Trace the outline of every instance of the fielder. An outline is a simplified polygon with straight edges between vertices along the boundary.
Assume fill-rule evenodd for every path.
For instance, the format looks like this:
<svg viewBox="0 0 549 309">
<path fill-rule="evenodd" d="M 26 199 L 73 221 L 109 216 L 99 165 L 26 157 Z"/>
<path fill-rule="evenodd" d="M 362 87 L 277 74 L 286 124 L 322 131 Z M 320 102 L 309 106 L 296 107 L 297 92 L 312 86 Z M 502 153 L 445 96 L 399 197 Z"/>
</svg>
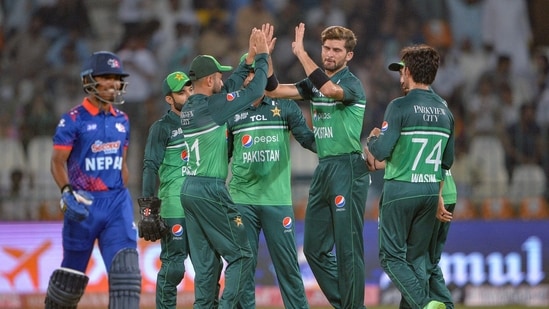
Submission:
<svg viewBox="0 0 549 309">
<path fill-rule="evenodd" d="M 390 64 L 389 69 L 400 73 L 400 84 L 406 95 L 390 102 L 386 110 L 382 127 L 373 129 L 367 140 L 368 149 L 377 161 L 386 161 L 383 192 L 380 203 L 379 216 L 379 254 L 381 266 L 402 294 L 401 308 L 446 309 L 445 303 L 429 294 L 429 284 L 433 255 L 431 242 L 436 223 L 436 215 L 446 170 L 450 168 L 453 162 L 454 150 L 454 119 L 444 100 L 431 90 L 431 85 L 438 69 L 440 57 L 436 50 L 426 45 L 407 46 L 401 52 L 401 62 Z"/>
<path fill-rule="evenodd" d="M 171 308 L 176 308 L 177 288 L 184 276 L 185 270 L 184 262 L 188 255 L 188 246 L 184 212 L 181 203 L 179 193 L 184 179 L 187 156 L 187 150 L 180 124 L 180 114 L 183 106 L 192 92 L 192 83 L 186 74 L 182 72 L 172 72 L 164 80 L 162 86 L 165 101 L 170 107 L 167 113 L 150 126 L 144 154 L 142 190 L 142 196 L 138 200 L 141 216 L 139 224 L 139 236 L 149 241 L 155 241 L 161 238 L 161 251 L 160 255 L 161 267 L 157 275 L 156 286 L 156 308 L 160 309 Z M 159 178 L 158 194 L 156 194 L 157 184 Z"/>
<path fill-rule="evenodd" d="M 255 286 L 254 274 L 257 263 L 260 231 L 263 231 L 276 274 L 283 301 L 286 308 L 309 308 L 299 267 L 295 237 L 295 221 L 292 203 L 291 185 L 290 134 L 304 147 L 316 153 L 314 135 L 307 125 L 299 106 L 293 100 L 275 99 L 263 96 L 253 102 L 250 106 L 227 122 L 229 146 L 229 156 L 232 157 L 231 164 L 232 177 L 229 183 L 229 191 L 242 216 L 253 253 L 253 264 L 254 272 L 250 273 L 244 287 L 244 291 L 239 304 L 239 309 L 255 308 Z M 241 63 L 251 62 L 250 72 L 243 84 L 244 88 L 255 75 L 253 58 L 246 61 L 247 53 L 241 57 Z"/>
<path fill-rule="evenodd" d="M 266 82 L 268 48 L 264 34 L 259 29 L 253 29 L 250 39 L 249 54 L 255 56 L 256 66 L 256 75 L 250 84 L 244 90 L 239 90 L 248 72 L 241 66 L 228 78 L 226 88 L 222 79 L 222 72 L 228 72 L 233 68 L 221 65 L 214 57 L 207 55 L 199 55 L 192 61 L 189 73 L 195 91 L 183 108 L 181 115 L 182 127 L 189 150 L 189 156 L 187 176 L 181 189 L 181 202 L 185 210 L 189 239 L 190 254 L 194 265 L 195 261 L 200 262 L 200 252 L 210 256 L 216 253 L 222 256 L 227 262 L 225 273 L 225 286 L 219 301 L 219 308 L 235 308 L 242 294 L 242 289 L 252 270 L 252 253 L 241 215 L 234 204 L 226 186 L 226 179 L 228 175 L 228 155 L 226 121 L 246 108 L 252 102 L 263 95 Z M 195 270 L 195 295 L 215 293 L 213 271 L 205 265 L 200 265 Z M 199 304 L 195 301 L 194 308 L 212 308 L 211 305 Z M 232 89 L 228 94 L 223 89 Z"/>
<path fill-rule="evenodd" d="M 303 40 L 306 25 L 302 23 L 295 27 L 295 40 L 292 44 L 292 50 L 300 62 L 308 77 L 293 84 L 279 84 L 274 73 L 269 76 L 266 94 L 271 97 L 310 100 L 312 119 L 318 153 L 319 163 L 313 174 L 304 224 L 304 253 L 318 283 L 331 305 L 337 308 L 365 308 L 364 303 L 365 278 L 363 229 L 365 208 L 369 186 L 370 176 L 363 157 L 360 136 L 362 131 L 366 102 L 365 92 L 360 81 L 350 70 L 347 64 L 353 57 L 357 39 L 352 30 L 339 26 L 331 26 L 324 29 L 321 34 L 321 44 L 322 69 L 315 63 L 304 49 Z"/>
</svg>

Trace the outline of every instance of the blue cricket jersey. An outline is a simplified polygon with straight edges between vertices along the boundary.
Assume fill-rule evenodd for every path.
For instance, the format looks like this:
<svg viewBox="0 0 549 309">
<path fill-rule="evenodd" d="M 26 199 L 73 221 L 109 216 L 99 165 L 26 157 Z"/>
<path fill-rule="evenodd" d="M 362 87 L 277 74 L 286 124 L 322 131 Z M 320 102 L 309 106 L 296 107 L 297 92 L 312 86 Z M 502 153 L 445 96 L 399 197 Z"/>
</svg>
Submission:
<svg viewBox="0 0 549 309">
<path fill-rule="evenodd" d="M 54 148 L 60 149 L 71 150 L 67 163 L 69 180 L 74 189 L 90 191 L 102 191 L 125 188 L 122 176 L 123 157 L 124 149 L 128 147 L 130 130 L 128 118 L 125 113 L 111 106 L 109 112 L 103 112 L 86 98 L 82 103 L 63 115 L 57 127 L 53 140 Z"/>
</svg>

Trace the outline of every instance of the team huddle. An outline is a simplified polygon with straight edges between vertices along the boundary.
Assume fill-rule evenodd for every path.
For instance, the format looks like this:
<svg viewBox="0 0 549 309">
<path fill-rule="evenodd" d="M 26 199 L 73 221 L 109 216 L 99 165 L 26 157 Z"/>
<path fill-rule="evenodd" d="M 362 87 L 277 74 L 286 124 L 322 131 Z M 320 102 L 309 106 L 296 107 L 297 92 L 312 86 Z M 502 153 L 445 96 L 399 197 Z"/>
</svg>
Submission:
<svg viewBox="0 0 549 309">
<path fill-rule="evenodd" d="M 426 45 L 408 46 L 401 51 L 401 61 L 390 65 L 390 70 L 399 72 L 404 96 L 394 100 L 388 105 L 381 128 L 373 128 L 365 146 L 361 140 L 367 97 L 361 82 L 349 69 L 357 40 L 352 30 L 339 26 L 326 27 L 321 34 L 321 64 L 317 65 L 308 54 L 303 43 L 305 24 L 296 25 L 291 49 L 303 68 L 306 78 L 293 83 L 280 83 L 276 76 L 271 56 L 276 44 L 273 25 L 267 24 L 251 30 L 248 49 L 234 70 L 208 55 L 196 55 L 188 72 L 173 71 L 163 80 L 162 93 L 170 110 L 150 126 L 144 152 L 142 190 L 137 202 L 140 216 L 134 225 L 132 198 L 126 186 L 129 175 L 126 159 L 130 132 L 130 119 L 114 105 L 124 103 L 126 73 L 117 55 L 106 51 L 95 52 L 84 65 L 81 74 L 83 88 L 87 95 L 80 104 L 63 115 L 53 138 L 52 175 L 61 190 L 61 207 L 64 214 L 63 235 L 63 261 L 51 276 L 44 308 L 76 308 L 88 282 L 85 272 L 96 240 L 109 278 L 109 308 L 139 308 L 141 284 L 136 237 L 161 242 L 160 267 L 156 283 L 156 308 L 176 308 L 178 286 L 185 275 L 184 261 L 189 256 L 194 268 L 194 308 L 255 308 L 255 276 L 260 233 L 264 234 L 285 308 L 309 308 L 298 262 L 291 191 L 291 137 L 319 157 L 311 182 L 304 222 L 303 252 L 321 290 L 333 308 L 364 308 L 365 275 L 363 225 L 371 173 L 384 168 L 384 188 L 379 207 L 379 256 L 382 267 L 402 294 L 400 308 L 436 309 L 455 308 L 438 263 L 455 206 L 455 187 L 449 170 L 453 162 L 454 120 L 446 102 L 431 89 L 440 61 L 437 51 Z M 313 129 L 309 128 L 300 108 L 294 100 L 310 101 Z M 219 283 L 223 270 L 226 284 L 221 291 Z M 224 80 L 224 72 L 233 72 Z"/>
</svg>

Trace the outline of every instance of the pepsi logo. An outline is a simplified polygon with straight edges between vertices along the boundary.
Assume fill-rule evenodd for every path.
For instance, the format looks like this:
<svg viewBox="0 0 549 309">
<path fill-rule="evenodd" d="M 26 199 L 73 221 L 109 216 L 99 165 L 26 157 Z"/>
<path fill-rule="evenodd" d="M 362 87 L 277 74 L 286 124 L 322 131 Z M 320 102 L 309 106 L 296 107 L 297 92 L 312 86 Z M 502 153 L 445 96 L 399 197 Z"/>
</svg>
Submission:
<svg viewBox="0 0 549 309">
<path fill-rule="evenodd" d="M 282 223 L 284 227 L 284 228 L 289 229 L 293 226 L 293 221 L 291 217 L 285 217 L 284 219 L 283 217 Z"/>
<path fill-rule="evenodd" d="M 172 226 L 171 231 L 174 236 L 179 237 L 183 235 L 184 230 L 181 224 L 176 224 Z"/>
<path fill-rule="evenodd" d="M 242 146 L 246 148 L 248 148 L 252 146 L 253 144 L 253 137 L 251 135 L 247 134 L 245 134 L 241 139 Z"/>
<path fill-rule="evenodd" d="M 383 121 L 381 128 L 381 132 L 382 130 L 383 132 L 387 130 L 388 128 L 388 123 L 387 121 Z"/>
<path fill-rule="evenodd" d="M 228 93 L 226 96 L 227 101 L 232 101 L 236 98 L 235 93 Z"/>
<path fill-rule="evenodd" d="M 344 196 L 340 195 L 337 195 L 334 200 L 336 207 L 340 208 L 344 206 L 345 206 L 346 201 Z"/>
<path fill-rule="evenodd" d="M 183 161 L 188 162 L 189 158 L 188 150 L 186 149 L 184 149 L 181 153 L 181 158 Z"/>
</svg>

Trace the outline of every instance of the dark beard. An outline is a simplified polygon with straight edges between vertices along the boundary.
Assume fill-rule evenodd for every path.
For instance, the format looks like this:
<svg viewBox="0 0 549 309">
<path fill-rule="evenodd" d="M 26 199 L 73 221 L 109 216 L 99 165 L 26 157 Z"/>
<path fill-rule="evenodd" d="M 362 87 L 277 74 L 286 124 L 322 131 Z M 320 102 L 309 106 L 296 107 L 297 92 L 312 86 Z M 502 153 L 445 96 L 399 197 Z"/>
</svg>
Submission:
<svg viewBox="0 0 549 309">
<path fill-rule="evenodd" d="M 183 105 L 183 104 L 175 102 L 174 103 L 174 107 L 177 111 L 181 112 Z"/>
</svg>

